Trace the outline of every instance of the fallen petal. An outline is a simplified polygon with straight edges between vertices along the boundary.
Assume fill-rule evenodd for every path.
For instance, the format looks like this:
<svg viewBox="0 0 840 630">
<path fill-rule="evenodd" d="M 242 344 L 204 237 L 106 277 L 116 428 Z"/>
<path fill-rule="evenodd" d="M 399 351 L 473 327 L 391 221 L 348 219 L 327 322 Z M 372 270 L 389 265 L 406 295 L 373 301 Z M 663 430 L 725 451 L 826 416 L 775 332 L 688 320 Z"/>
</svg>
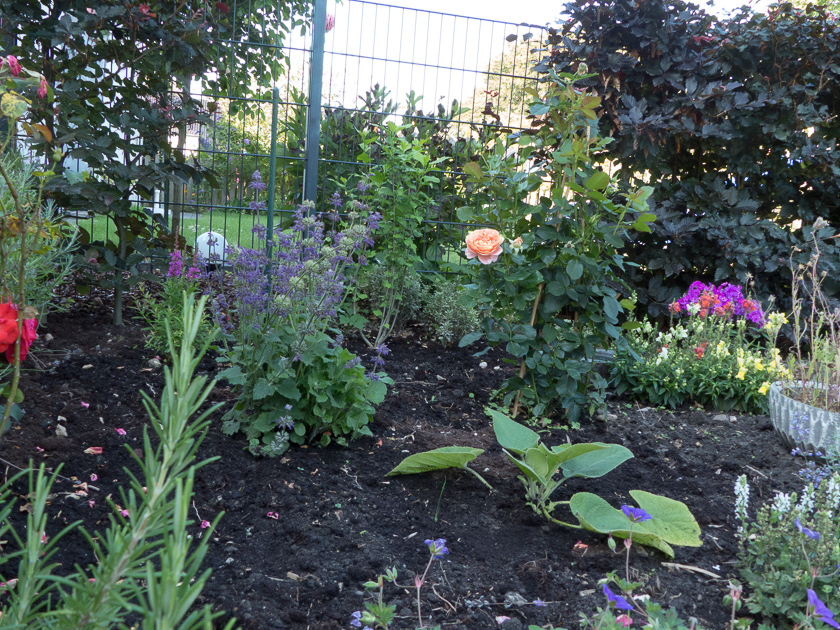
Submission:
<svg viewBox="0 0 840 630">
<path fill-rule="evenodd" d="M 85 448 L 84 453 L 94 455 L 99 455 L 103 453 L 103 447 L 90 447 L 86 449 Z"/>
</svg>

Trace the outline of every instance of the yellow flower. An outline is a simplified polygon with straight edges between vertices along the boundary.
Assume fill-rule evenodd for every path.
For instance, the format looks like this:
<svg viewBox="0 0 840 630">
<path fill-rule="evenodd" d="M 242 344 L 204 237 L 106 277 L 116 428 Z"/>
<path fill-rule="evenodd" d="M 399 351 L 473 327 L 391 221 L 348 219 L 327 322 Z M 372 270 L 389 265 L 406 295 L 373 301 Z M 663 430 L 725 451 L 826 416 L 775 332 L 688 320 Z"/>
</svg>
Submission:
<svg viewBox="0 0 840 630">
<path fill-rule="evenodd" d="M 744 380 L 746 372 L 745 371 L 742 365 L 735 377 L 736 379 L 740 380 Z"/>
<path fill-rule="evenodd" d="M 770 383 L 765 381 L 760 387 L 758 391 L 759 391 L 759 393 L 763 395 L 767 393 L 769 389 L 770 385 Z"/>
<path fill-rule="evenodd" d="M 754 365 L 755 369 L 759 371 L 763 371 L 765 369 L 760 359 L 754 359 Z"/>
</svg>

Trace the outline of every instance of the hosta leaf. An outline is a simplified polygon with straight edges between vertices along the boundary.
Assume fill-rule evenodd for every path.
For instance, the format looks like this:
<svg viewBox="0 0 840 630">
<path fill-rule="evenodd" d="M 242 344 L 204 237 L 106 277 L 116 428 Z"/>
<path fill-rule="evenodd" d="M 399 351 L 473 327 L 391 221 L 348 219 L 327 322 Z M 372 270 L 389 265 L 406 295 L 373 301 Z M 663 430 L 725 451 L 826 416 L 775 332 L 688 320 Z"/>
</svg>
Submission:
<svg viewBox="0 0 840 630">
<path fill-rule="evenodd" d="M 592 443 L 604 448 L 585 453 L 564 462 L 561 467 L 565 477 L 575 477 L 594 478 L 603 476 L 625 461 L 633 457 L 632 451 L 620 445 L 612 444 Z"/>
<path fill-rule="evenodd" d="M 659 549 L 672 559 L 675 553 L 670 545 L 683 546 L 700 546 L 699 527 L 687 507 L 681 502 L 642 491 L 634 490 L 629 493 L 635 500 L 653 519 L 632 524 L 632 538 L 634 542 Z M 584 529 L 627 539 L 630 535 L 631 522 L 621 511 L 612 507 L 602 498 L 590 493 L 578 493 L 572 497 L 569 507 Z"/>
<path fill-rule="evenodd" d="M 467 447 L 452 446 L 444 447 L 408 456 L 385 476 L 392 476 L 406 474 L 414 474 L 450 468 L 463 468 L 471 461 L 484 452 L 482 449 Z"/>
<path fill-rule="evenodd" d="M 504 448 L 514 453 L 521 455 L 527 450 L 536 446 L 539 441 L 539 435 L 535 432 L 511 419 L 505 414 L 489 408 L 485 408 L 485 412 L 492 418 L 494 431 L 498 442 Z"/>
</svg>

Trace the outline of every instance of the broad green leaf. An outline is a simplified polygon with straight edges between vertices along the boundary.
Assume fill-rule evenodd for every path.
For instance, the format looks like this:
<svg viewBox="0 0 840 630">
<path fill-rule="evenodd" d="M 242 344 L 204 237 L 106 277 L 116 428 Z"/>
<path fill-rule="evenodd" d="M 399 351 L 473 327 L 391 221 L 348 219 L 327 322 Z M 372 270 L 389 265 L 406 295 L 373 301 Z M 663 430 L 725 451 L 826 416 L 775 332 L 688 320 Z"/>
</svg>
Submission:
<svg viewBox="0 0 840 630">
<path fill-rule="evenodd" d="M 582 492 L 572 496 L 569 507 L 584 529 L 625 539 L 630 536 L 630 521 L 621 511 L 612 507 L 603 499 L 595 494 Z M 674 557 L 673 548 L 659 536 L 650 532 L 642 526 L 651 521 L 647 521 L 633 525 L 632 537 L 634 542 L 655 548 L 660 550 L 670 558 Z"/>
<path fill-rule="evenodd" d="M 254 400 L 261 400 L 267 397 L 272 395 L 275 391 L 273 386 L 271 386 L 265 378 L 260 378 L 254 386 L 253 395 Z"/>
<path fill-rule="evenodd" d="M 473 343 L 482 337 L 483 333 L 479 332 L 474 332 L 463 336 L 459 342 L 459 347 L 464 347 Z"/>
<path fill-rule="evenodd" d="M 552 451 L 559 456 L 559 464 L 581 456 L 587 453 L 600 450 L 604 450 L 608 446 L 600 443 L 583 443 L 579 444 L 552 447 Z"/>
<path fill-rule="evenodd" d="M 562 468 L 564 476 L 571 477 L 598 478 L 606 474 L 622 463 L 633 457 L 632 451 L 620 445 L 612 444 L 592 443 L 605 447 L 598 450 L 594 450 L 580 455 L 563 463 Z"/>
<path fill-rule="evenodd" d="M 498 442 L 504 448 L 517 454 L 521 455 L 527 450 L 536 446 L 539 441 L 539 435 L 535 432 L 511 419 L 506 415 L 490 408 L 485 408 L 485 412 L 492 418 L 494 431 Z"/>
<path fill-rule="evenodd" d="M 482 449 L 454 446 L 444 447 L 408 456 L 385 476 L 392 476 L 406 474 L 414 474 L 450 468 L 463 468 L 471 461 L 484 452 Z"/>
<path fill-rule="evenodd" d="M 700 527 L 686 505 L 679 501 L 639 490 L 631 490 L 630 494 L 639 506 L 653 517 L 652 521 L 645 521 L 646 529 L 655 527 L 654 531 L 665 540 L 673 545 L 698 547 L 702 545 Z"/>
<path fill-rule="evenodd" d="M 567 264 L 566 271 L 572 281 L 576 281 L 582 277 L 583 271 L 583 266 L 578 260 L 574 259 Z"/>
<path fill-rule="evenodd" d="M 480 166 L 477 162 L 467 162 L 463 167 L 463 171 L 469 175 L 478 179 L 482 179 L 484 176 L 482 170 Z"/>
<path fill-rule="evenodd" d="M 457 208 L 456 213 L 460 221 L 465 222 L 469 222 L 473 220 L 475 213 L 475 209 L 470 206 L 464 206 Z"/>
<path fill-rule="evenodd" d="M 632 524 L 632 535 L 633 541 L 662 550 L 669 558 L 674 556 L 671 546 L 701 546 L 700 528 L 685 504 L 675 500 L 638 490 L 631 490 L 630 494 L 640 507 L 649 514 L 653 519 Z M 570 508 L 585 529 L 602 533 L 611 533 L 617 537 L 626 538 L 630 536 L 630 521 L 621 511 L 612 507 L 603 499 L 591 493 L 577 493 L 570 501 Z"/>
<path fill-rule="evenodd" d="M 586 184 L 587 187 L 594 190 L 602 190 L 608 187 L 610 183 L 610 178 L 608 174 L 602 171 L 599 171 L 587 179 Z"/>
</svg>

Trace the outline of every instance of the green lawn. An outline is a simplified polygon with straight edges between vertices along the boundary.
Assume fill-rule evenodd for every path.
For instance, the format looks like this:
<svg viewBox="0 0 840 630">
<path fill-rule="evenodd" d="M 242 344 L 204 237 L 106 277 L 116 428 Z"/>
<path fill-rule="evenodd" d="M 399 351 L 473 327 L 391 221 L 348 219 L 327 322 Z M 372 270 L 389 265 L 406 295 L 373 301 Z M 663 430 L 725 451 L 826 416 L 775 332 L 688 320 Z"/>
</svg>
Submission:
<svg viewBox="0 0 840 630">
<path fill-rule="evenodd" d="M 251 231 L 256 217 L 260 224 L 265 225 L 267 218 L 265 213 L 257 217 L 251 214 L 242 214 L 235 212 L 214 211 L 211 218 L 211 212 L 206 212 L 199 215 L 190 214 L 182 220 L 182 233 L 191 244 L 198 235 L 211 230 L 224 236 L 228 243 L 251 247 L 256 243 Z M 82 219 L 68 218 L 68 222 L 75 224 L 91 233 L 91 241 L 106 240 L 116 241 L 116 231 L 113 222 L 105 216 L 98 215 L 90 219 Z M 279 213 L 275 213 L 275 227 L 280 219 Z"/>
</svg>

